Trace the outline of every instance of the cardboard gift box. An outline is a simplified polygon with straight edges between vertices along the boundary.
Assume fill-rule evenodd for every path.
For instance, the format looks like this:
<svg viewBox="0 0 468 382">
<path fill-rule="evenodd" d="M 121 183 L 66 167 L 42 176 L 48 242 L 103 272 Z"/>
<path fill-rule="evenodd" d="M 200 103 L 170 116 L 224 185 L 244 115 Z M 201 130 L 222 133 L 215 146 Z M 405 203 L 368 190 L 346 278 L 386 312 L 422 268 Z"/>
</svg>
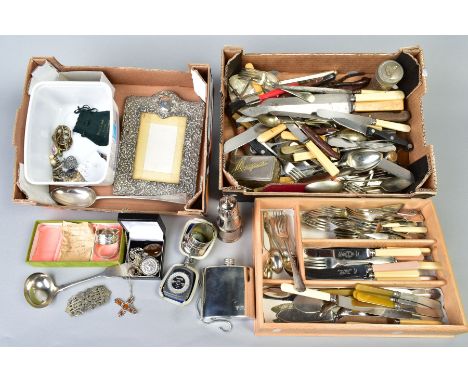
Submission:
<svg viewBox="0 0 468 382">
<path fill-rule="evenodd" d="M 130 96 L 149 96 L 164 90 L 170 90 L 174 92 L 181 98 L 188 101 L 198 101 L 202 100 L 205 104 L 205 112 L 200 151 L 196 192 L 192 198 L 185 204 L 171 203 L 164 201 L 128 199 L 99 199 L 89 208 L 52 205 L 58 208 L 113 212 L 130 212 L 157 213 L 173 215 L 202 215 L 206 212 L 208 197 L 208 170 L 211 146 L 212 80 L 210 66 L 206 64 L 190 64 L 187 72 L 126 67 L 65 66 L 53 57 L 32 57 L 27 68 L 21 104 L 17 112 L 13 141 L 16 153 L 14 168 L 13 201 L 22 204 L 43 205 L 28 199 L 18 185 L 20 178 L 20 169 L 25 159 L 24 147 L 25 133 L 30 95 L 30 88 L 40 81 L 49 79 L 50 73 L 58 73 L 57 80 L 70 80 L 77 81 L 86 79 L 99 73 L 104 73 L 93 80 L 98 81 L 108 81 L 114 90 L 114 98 L 118 111 L 121 125 L 125 99 Z M 94 190 L 98 196 L 107 196 L 112 195 L 112 186 L 93 186 Z M 39 73 L 34 71 L 41 66 Z M 41 192 L 47 191 L 47 185 Z"/>
<path fill-rule="evenodd" d="M 421 337 L 445 337 L 468 332 L 468 326 L 447 251 L 442 230 L 439 223 L 434 205 L 431 200 L 416 198 L 379 198 L 357 198 L 353 199 L 337 198 L 303 198 L 282 197 L 278 198 L 256 198 L 254 207 L 252 243 L 255 273 L 256 307 L 255 335 L 360 336 Z M 357 283 L 385 287 L 424 288 L 440 288 L 443 294 L 442 302 L 445 312 L 445 324 L 434 324 L 414 325 L 409 324 L 325 323 L 282 323 L 272 322 L 265 319 L 265 301 L 263 297 L 263 287 L 278 286 L 284 283 L 292 284 L 292 278 L 265 279 L 263 271 L 268 255 L 265 245 L 262 211 L 272 209 L 294 209 L 294 220 L 295 243 L 300 272 L 307 288 L 353 288 Z M 441 269 L 436 271 L 436 280 L 367 280 L 306 279 L 303 250 L 305 247 L 316 248 L 334 247 L 375 248 L 430 248 L 433 260 L 441 264 Z M 374 208 L 402 202 L 405 209 L 419 209 L 423 215 L 428 232 L 424 239 L 375 240 L 371 239 L 334 239 L 312 238 L 305 234 L 300 212 L 327 206 L 357 208 Z"/>
<path fill-rule="evenodd" d="M 44 267 L 107 267 L 120 264 L 124 261 L 126 250 L 126 238 L 121 227 L 117 221 L 105 220 L 94 220 L 90 221 L 84 220 L 80 220 L 66 221 L 69 223 L 87 223 L 91 224 L 94 230 L 101 228 L 115 228 L 119 229 L 119 240 L 107 250 L 95 243 L 89 261 L 64 260 L 60 258 L 60 250 L 63 237 L 61 234 L 61 228 L 63 221 L 55 220 L 39 220 L 35 222 L 30 241 L 26 262 L 31 266 Z M 116 254 L 111 256 L 104 253 L 103 250 L 110 251 Z"/>
<path fill-rule="evenodd" d="M 422 99 L 426 91 L 426 84 L 423 53 L 419 47 L 403 48 L 393 53 L 245 53 L 241 47 L 225 47 L 222 53 L 221 82 L 221 129 L 219 147 L 219 188 L 222 192 L 236 194 L 244 200 L 249 200 L 258 196 L 304 196 L 327 197 L 393 197 L 397 198 L 420 197 L 427 197 L 435 195 L 437 190 L 437 182 L 433 147 L 426 144 L 424 125 Z M 379 64 L 388 59 L 398 60 L 404 66 L 409 78 L 404 84 L 399 84 L 400 89 L 405 92 L 405 109 L 411 113 L 411 118 L 407 123 L 411 126 L 411 130 L 406 137 L 415 147 L 409 152 L 400 151 L 398 155 L 398 162 L 413 172 L 416 181 L 414 187 L 406 193 L 397 193 L 363 194 L 342 192 L 338 193 L 327 193 L 259 192 L 248 189 L 240 185 L 229 171 L 228 163 L 231 153 L 223 155 L 224 142 L 237 134 L 236 124 L 230 114 L 228 106 L 230 101 L 229 97 L 228 80 L 232 75 L 237 73 L 248 63 L 253 64 L 254 68 L 264 71 L 277 71 L 280 80 L 299 77 L 329 70 L 335 70 L 342 74 L 352 71 L 360 71 L 369 77 L 373 77 Z"/>
</svg>

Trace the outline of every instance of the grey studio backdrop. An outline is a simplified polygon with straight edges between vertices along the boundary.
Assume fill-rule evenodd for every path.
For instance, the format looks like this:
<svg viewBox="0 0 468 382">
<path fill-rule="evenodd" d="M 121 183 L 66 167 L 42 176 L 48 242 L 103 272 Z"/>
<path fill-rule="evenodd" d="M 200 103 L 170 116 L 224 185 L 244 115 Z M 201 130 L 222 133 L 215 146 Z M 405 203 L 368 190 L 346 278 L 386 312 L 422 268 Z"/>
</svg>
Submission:
<svg viewBox="0 0 468 382">
<path fill-rule="evenodd" d="M 29 274 L 39 270 L 25 264 L 25 258 L 34 221 L 38 219 L 115 219 L 117 214 L 53 210 L 45 208 L 16 205 L 11 202 L 13 161 L 12 133 L 16 110 L 20 103 L 26 66 L 31 56 L 51 55 L 66 65 L 132 66 L 164 69 L 187 70 L 187 63 L 209 63 L 212 67 L 215 90 L 213 148 L 210 172 L 210 193 L 209 218 L 214 220 L 218 193 L 219 85 L 221 50 L 224 45 L 240 45 L 248 52 L 393 52 L 400 47 L 419 45 L 423 48 L 428 76 L 428 91 L 424 99 L 424 111 L 427 140 L 435 146 L 439 191 L 435 201 L 463 302 L 468 306 L 468 263 L 466 251 L 467 233 L 465 220 L 468 215 L 466 155 L 468 142 L 468 130 L 466 124 L 468 77 L 468 37 L 372 36 L 318 36 L 269 36 L 255 37 L 223 36 L 65 37 L 0 37 L 0 125 L 2 129 L 1 150 L 1 255 L 0 300 L 0 345 L 9 346 L 336 346 L 468 346 L 468 335 L 442 339 L 331 337 L 254 337 L 252 321 L 235 321 L 231 334 L 222 333 L 215 325 L 204 325 L 199 321 L 194 302 L 187 307 L 179 307 L 161 300 L 156 292 L 159 282 L 139 281 L 134 284 L 135 304 L 140 311 L 137 315 L 117 318 L 118 307 L 112 303 L 81 317 L 70 318 L 64 311 L 68 298 L 86 287 L 76 287 L 61 293 L 53 304 L 46 309 L 36 310 L 27 305 L 23 297 L 23 281 Z M 251 265 L 251 204 L 243 202 L 242 211 L 245 224 L 242 239 L 234 244 L 216 243 L 214 251 L 199 267 L 220 264 L 225 256 L 235 257 L 238 264 Z M 183 260 L 175 247 L 187 218 L 163 217 L 167 230 L 166 268 Z M 45 269 L 53 275 L 58 283 L 68 282 L 91 274 L 99 269 Z M 112 297 L 128 298 L 129 289 L 126 281 L 121 279 L 103 279 L 85 286 L 104 284 L 112 290 Z"/>
</svg>

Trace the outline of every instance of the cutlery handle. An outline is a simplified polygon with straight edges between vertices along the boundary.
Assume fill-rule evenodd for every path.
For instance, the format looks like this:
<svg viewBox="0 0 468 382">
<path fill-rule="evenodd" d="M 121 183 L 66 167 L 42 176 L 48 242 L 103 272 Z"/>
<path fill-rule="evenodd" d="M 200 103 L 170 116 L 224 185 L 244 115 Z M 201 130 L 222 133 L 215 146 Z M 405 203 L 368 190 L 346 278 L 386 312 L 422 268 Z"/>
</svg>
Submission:
<svg viewBox="0 0 468 382">
<path fill-rule="evenodd" d="M 411 115 L 408 111 L 401 111 L 399 112 L 382 112 L 368 113 L 364 113 L 360 114 L 360 115 L 375 119 L 381 119 L 387 121 L 398 122 L 402 123 L 406 122 L 410 119 Z"/>
<path fill-rule="evenodd" d="M 384 264 L 374 264 L 373 267 L 373 271 L 376 272 L 391 272 L 395 271 L 414 270 L 420 269 L 419 266 L 419 262 L 415 261 L 405 261 L 407 262 L 403 262 Z"/>
<path fill-rule="evenodd" d="M 395 323 L 395 320 L 389 318 L 378 316 L 361 316 L 357 315 L 355 316 L 344 316 L 338 319 L 336 322 L 340 323 L 353 324 L 359 324 L 363 323 L 368 324 L 391 324 Z"/>
<path fill-rule="evenodd" d="M 393 297 L 395 295 L 393 291 L 369 285 L 363 284 L 356 284 L 355 289 L 355 291 L 373 294 L 381 295 L 389 297 Z"/>
<path fill-rule="evenodd" d="M 264 187 L 263 186 L 262 192 L 297 192 L 304 193 L 306 187 L 308 183 L 293 183 L 289 184 L 281 183 L 272 183 L 274 184 L 269 184 Z"/>
<path fill-rule="evenodd" d="M 293 158 L 294 162 L 297 162 L 307 160 L 315 159 L 316 157 L 314 154 L 309 151 L 305 152 L 293 153 Z"/>
<path fill-rule="evenodd" d="M 386 296 L 368 293 L 357 291 L 353 292 L 353 297 L 359 301 L 371 304 L 378 305 L 394 309 L 396 305 L 394 301 L 391 300 L 391 298 Z"/>
<path fill-rule="evenodd" d="M 359 94 L 355 94 L 355 98 L 356 102 L 380 101 L 382 101 L 404 100 L 405 96 L 403 91 L 381 91 L 377 92 L 366 92 Z"/>
<path fill-rule="evenodd" d="M 385 128 L 402 132 L 410 132 L 411 128 L 410 125 L 382 120 L 380 119 L 376 119 L 375 121 L 375 125 L 380 126 Z"/>
<path fill-rule="evenodd" d="M 332 299 L 331 295 L 328 293 L 320 292 L 322 291 L 306 288 L 304 292 L 300 292 L 291 284 L 282 283 L 281 286 L 281 290 L 285 292 L 306 297 L 308 297 L 318 299 L 324 301 L 331 301 Z"/>
<path fill-rule="evenodd" d="M 400 111 L 404 110 L 404 100 L 388 100 L 386 101 L 379 101 L 359 102 L 355 102 L 353 111 L 360 112 L 385 111 Z"/>
<path fill-rule="evenodd" d="M 423 254 L 422 253 L 421 249 L 417 248 L 383 248 L 379 249 L 375 249 L 375 256 L 392 257 L 402 257 L 400 256 L 409 257 L 418 257 Z"/>
<path fill-rule="evenodd" d="M 339 174 L 339 170 L 331 161 L 315 144 L 315 143 L 309 140 L 305 144 L 305 145 L 310 152 L 315 155 L 316 158 L 325 170 L 333 177 Z"/>
<path fill-rule="evenodd" d="M 374 271 L 374 275 L 375 279 L 380 280 L 401 279 L 415 279 L 415 280 L 420 278 L 420 274 L 419 270 L 415 269 L 416 270 L 411 270 L 389 271 Z"/>
<path fill-rule="evenodd" d="M 419 268 L 417 269 L 424 270 L 439 270 L 442 268 L 440 263 L 439 262 L 423 261 L 418 261 Z"/>
<path fill-rule="evenodd" d="M 281 134 L 281 138 L 284 140 L 298 141 L 298 140 L 291 132 L 287 131 L 283 131 Z"/>
<path fill-rule="evenodd" d="M 428 232 L 427 227 L 416 227 L 412 226 L 408 227 L 401 226 L 399 227 L 394 227 L 393 226 L 392 231 L 396 232 L 409 233 L 426 233 Z"/>
<path fill-rule="evenodd" d="M 271 129 L 264 132 L 257 137 L 257 141 L 261 143 L 264 143 L 268 141 L 283 132 L 288 127 L 284 124 L 279 124 L 279 125 Z"/>
<path fill-rule="evenodd" d="M 328 156 L 336 159 L 340 159 L 340 154 L 333 150 L 333 148 L 309 127 L 304 127 L 302 130 L 307 137 L 321 150 Z"/>
</svg>

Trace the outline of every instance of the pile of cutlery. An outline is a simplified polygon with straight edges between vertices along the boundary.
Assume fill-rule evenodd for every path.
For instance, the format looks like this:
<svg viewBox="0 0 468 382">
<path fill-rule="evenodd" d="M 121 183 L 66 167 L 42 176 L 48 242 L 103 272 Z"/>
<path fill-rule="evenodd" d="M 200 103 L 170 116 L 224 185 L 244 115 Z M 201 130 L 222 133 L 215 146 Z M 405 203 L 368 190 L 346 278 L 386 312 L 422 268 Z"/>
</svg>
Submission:
<svg viewBox="0 0 468 382">
<path fill-rule="evenodd" d="M 400 90 L 382 91 L 365 89 L 370 80 L 361 73 L 338 74 L 335 70 L 280 81 L 276 73 L 257 70 L 248 63 L 244 69 L 229 78 L 230 110 L 240 133 L 224 143 L 224 154 L 236 151 L 237 156 L 241 150 L 246 155 L 275 155 L 280 163 L 284 177 L 277 183 L 266 185 L 262 191 L 269 192 L 341 192 L 360 193 L 404 192 L 414 186 L 415 178 L 411 172 L 397 163 L 399 150 L 409 151 L 414 147 L 404 136 L 412 128 L 406 123 L 411 116 L 404 109 L 405 94 Z M 370 172 L 375 169 L 380 173 L 377 177 Z"/>
<path fill-rule="evenodd" d="M 423 239 L 427 232 L 427 228 L 424 223 L 424 217 L 419 210 L 404 210 L 402 204 L 396 204 L 374 208 L 355 208 L 327 206 L 303 212 L 301 216 L 302 223 L 311 229 L 323 231 L 335 238 L 342 239 Z"/>
<path fill-rule="evenodd" d="M 291 284 L 283 283 L 280 288 L 272 287 L 264 287 L 264 302 L 269 301 L 268 309 L 275 314 L 274 322 L 345 323 L 397 324 L 418 325 L 436 325 L 446 323 L 446 316 L 442 302 L 442 292 L 438 289 L 413 288 L 383 288 L 362 284 L 356 284 L 354 288 L 307 289 L 301 292 L 297 291 Z M 269 312 L 265 312 L 266 317 Z"/>
</svg>

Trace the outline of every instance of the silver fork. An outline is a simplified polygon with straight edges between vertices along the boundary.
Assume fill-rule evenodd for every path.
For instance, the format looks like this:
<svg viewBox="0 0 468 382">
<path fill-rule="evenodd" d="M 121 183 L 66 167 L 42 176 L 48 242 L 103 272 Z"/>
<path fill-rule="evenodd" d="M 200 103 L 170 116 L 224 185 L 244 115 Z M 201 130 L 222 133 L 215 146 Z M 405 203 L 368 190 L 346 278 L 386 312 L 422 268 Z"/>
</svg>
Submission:
<svg viewBox="0 0 468 382">
<path fill-rule="evenodd" d="M 294 236 L 289 234 L 288 220 L 289 220 L 288 216 L 282 210 L 281 212 L 275 211 L 274 215 L 276 224 L 275 225 L 275 229 L 278 237 L 281 238 L 284 244 L 289 255 L 293 276 L 293 282 L 294 286 L 297 291 L 302 292 L 306 290 L 306 288 L 299 271 L 298 261 L 296 253 L 296 249 L 294 243 Z"/>
<path fill-rule="evenodd" d="M 293 164 L 290 162 L 282 158 L 272 149 L 266 144 L 265 143 L 261 143 L 263 146 L 279 160 L 282 166 L 284 173 L 285 173 L 291 177 L 295 182 L 299 182 L 298 181 L 306 176 L 302 171 Z"/>
<path fill-rule="evenodd" d="M 314 257 L 305 259 L 305 266 L 312 269 L 327 269 L 334 268 L 337 266 L 348 266 L 364 264 L 378 264 L 393 263 L 397 260 L 393 257 L 377 257 L 368 259 L 360 260 L 342 260 L 331 257 Z"/>
</svg>

